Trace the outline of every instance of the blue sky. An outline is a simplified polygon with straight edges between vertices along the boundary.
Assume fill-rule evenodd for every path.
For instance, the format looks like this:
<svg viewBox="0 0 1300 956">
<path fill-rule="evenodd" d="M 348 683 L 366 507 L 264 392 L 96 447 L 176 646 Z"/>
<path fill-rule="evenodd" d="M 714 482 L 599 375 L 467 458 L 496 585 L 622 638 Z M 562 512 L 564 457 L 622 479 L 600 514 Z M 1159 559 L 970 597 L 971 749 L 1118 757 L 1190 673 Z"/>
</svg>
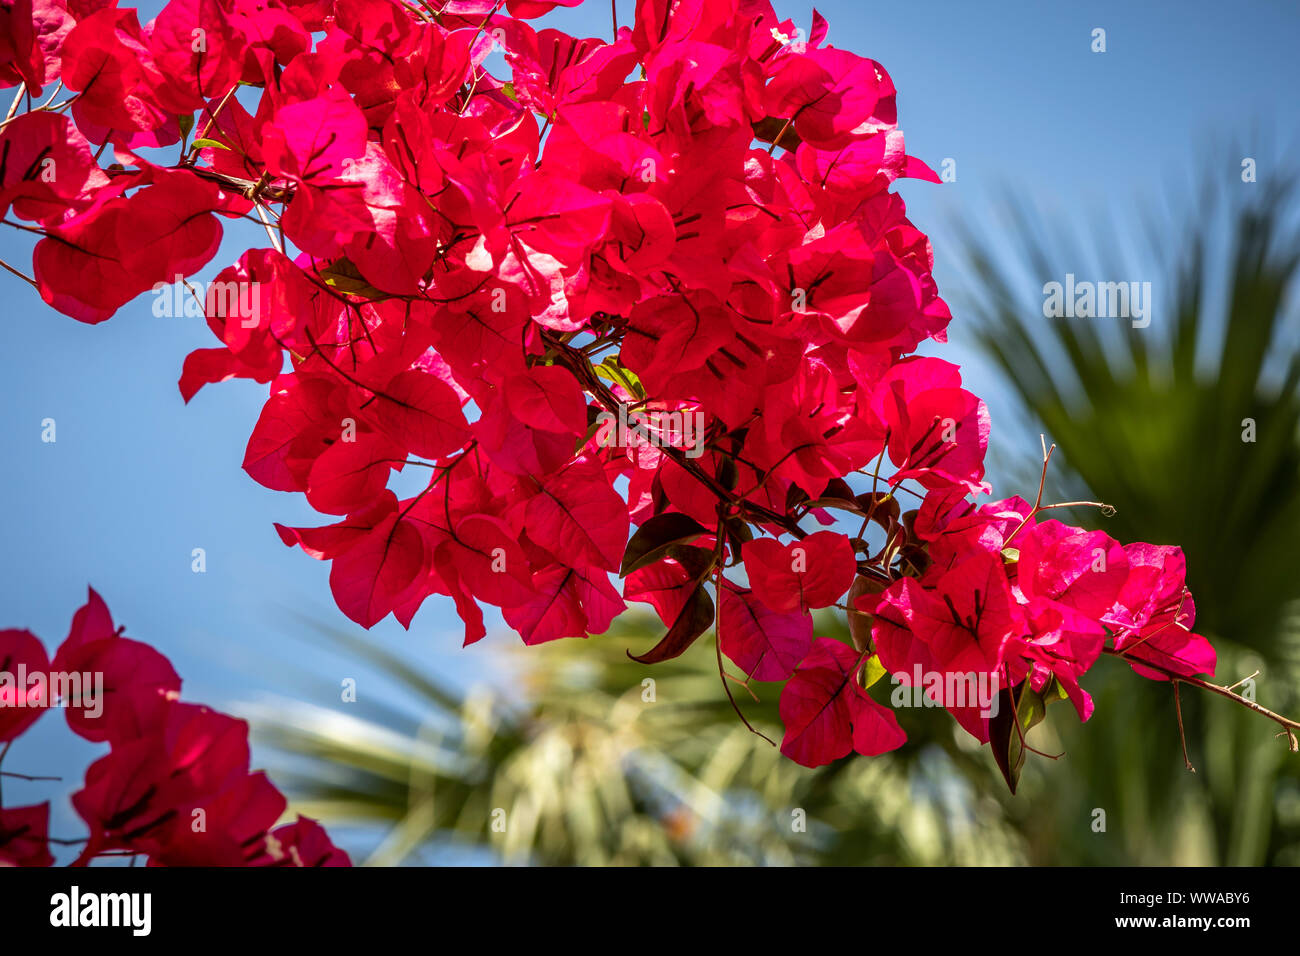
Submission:
<svg viewBox="0 0 1300 956">
<path fill-rule="evenodd" d="M 358 669 L 315 648 L 297 614 L 357 631 L 334 607 L 328 591 L 328 567 L 280 544 L 271 522 L 320 524 L 301 497 L 267 491 L 240 470 L 245 443 L 265 397 L 265 387 L 241 381 L 207 388 L 186 408 L 175 385 L 185 354 L 214 343 L 201 319 L 154 317 L 146 295 L 100 326 L 84 326 L 47 308 L 28 285 L 0 272 L 0 299 L 5 335 L 0 364 L 0 492 L 6 505 L 0 551 L 0 626 L 28 627 L 52 646 L 62 639 L 89 583 L 102 593 L 120 624 L 170 655 L 186 682 L 186 697 L 220 706 L 268 691 L 336 703 L 338 682 Z M 1263 0 L 1227 5 L 1191 0 L 1161 3 L 931 2 L 923 4 L 835 2 L 817 4 L 831 24 L 829 42 L 878 59 L 894 77 L 909 151 L 937 168 L 948 157 L 956 161 L 957 181 L 946 185 L 903 184 L 913 220 L 934 238 L 940 287 L 955 305 L 959 299 L 945 225 L 957 217 L 976 223 L 996 248 L 1007 242 L 992 212 L 1002 194 L 1026 197 L 1064 222 L 1085 226 L 1110 210 L 1122 229 L 1135 224 L 1123 217 L 1166 194 L 1179 195 L 1211 150 L 1238 140 L 1256 144 L 1262 162 L 1296 145 L 1299 14 L 1291 1 Z M 431 598 L 408 634 L 390 620 L 372 630 L 372 638 L 408 653 L 413 663 L 465 681 L 486 671 L 482 647 L 460 651 L 460 626 L 448 599 Z M 15 747 L 5 769 L 70 775 L 69 791 L 96 748 L 75 741 L 51 718 Z M 972 355 L 958 309 L 944 356 L 967 367 L 967 384 L 990 403 L 995 425 L 1011 416 L 1011 403 L 986 366 Z M 609 4 L 593 2 L 553 17 L 555 24 L 588 35 L 609 35 Z M 0 257 L 30 272 L 31 237 L 3 227 Z M 200 277 L 209 278 L 259 235 L 229 229 L 223 249 Z M 778 11 L 807 26 L 811 4 L 781 2 Z M 1106 29 L 1106 53 L 1090 52 L 1092 29 Z M 57 443 L 41 443 L 41 421 L 57 421 Z M 206 549 L 207 572 L 191 572 L 193 548 Z M 621 23 L 630 23 L 632 4 L 619 2 Z"/>
</svg>

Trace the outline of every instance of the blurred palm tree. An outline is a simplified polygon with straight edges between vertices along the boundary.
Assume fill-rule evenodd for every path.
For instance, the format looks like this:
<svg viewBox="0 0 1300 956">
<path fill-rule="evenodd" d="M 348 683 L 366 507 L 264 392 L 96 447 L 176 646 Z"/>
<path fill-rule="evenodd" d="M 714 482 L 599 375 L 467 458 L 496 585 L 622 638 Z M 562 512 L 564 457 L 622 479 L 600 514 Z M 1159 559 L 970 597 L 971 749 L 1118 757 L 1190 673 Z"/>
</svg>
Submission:
<svg viewBox="0 0 1300 956">
<path fill-rule="evenodd" d="M 1025 861 L 1021 842 L 995 797 L 996 771 L 986 754 L 959 740 L 944 712 L 916 711 L 902 717 L 919 742 L 886 757 L 842 761 L 817 771 L 798 767 L 740 723 L 721 690 L 713 649 L 700 645 L 678 659 L 649 668 L 626 658 L 629 642 L 653 643 L 659 622 L 630 616 L 600 639 L 561 642 L 507 653 L 508 690 L 481 688 L 463 691 L 442 683 L 372 643 L 318 624 L 312 635 L 367 663 L 389 686 L 413 692 L 409 708 L 383 703 L 363 717 L 358 703 L 340 709 L 282 699 L 243 708 L 261 742 L 272 747 L 275 779 L 287 788 L 298 811 L 338 824 L 359 823 L 383 834 L 366 862 L 387 865 L 434 860 L 478 860 L 552 865 L 661 864 L 1011 864 Z M 775 685 L 754 685 L 762 704 L 736 690 L 752 726 L 779 741 Z M 828 619 L 817 633 L 834 633 L 836 625 Z"/>
<path fill-rule="evenodd" d="M 1115 516 L 1075 512 L 1069 519 L 1121 539 L 1183 546 L 1200 631 L 1220 649 L 1218 677 L 1230 683 L 1259 669 L 1258 700 L 1275 710 L 1294 712 L 1300 699 L 1300 628 L 1296 619 L 1300 579 L 1300 358 L 1293 307 L 1300 256 L 1291 183 L 1277 180 L 1206 187 L 1187 222 L 1148 230 L 1154 308 L 1149 327 L 1138 328 L 1124 319 L 1043 318 L 1043 283 L 1065 277 L 1131 279 L 1137 259 L 1120 252 L 1120 230 L 1099 231 L 1090 254 L 1023 206 L 1014 208 L 1009 231 L 1021 244 L 1007 256 L 992 253 L 968 230 L 966 288 L 979 342 L 1010 384 L 1027 417 L 1058 445 L 1066 468 L 1054 477 L 1061 500 L 1102 500 L 1117 508 Z M 1084 683 L 1097 699 L 1096 715 L 1085 730 L 1052 722 L 1067 759 L 1033 772 L 1020 821 L 1035 862 L 1300 864 L 1300 761 L 1272 736 L 1277 728 L 1230 702 L 1181 694 L 1195 776 L 1184 768 L 1169 685 L 1137 679 L 1120 661 L 1103 660 Z M 1089 824 L 1095 809 L 1107 810 L 1108 831 L 1098 834 Z"/>
</svg>

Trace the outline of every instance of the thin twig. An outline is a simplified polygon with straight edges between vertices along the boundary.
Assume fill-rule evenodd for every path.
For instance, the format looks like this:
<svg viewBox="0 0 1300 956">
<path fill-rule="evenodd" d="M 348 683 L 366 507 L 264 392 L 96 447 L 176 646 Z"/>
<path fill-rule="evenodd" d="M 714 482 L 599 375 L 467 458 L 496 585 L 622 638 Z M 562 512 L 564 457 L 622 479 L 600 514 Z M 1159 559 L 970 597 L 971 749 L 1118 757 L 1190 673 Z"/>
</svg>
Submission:
<svg viewBox="0 0 1300 956">
<path fill-rule="evenodd" d="M 15 96 L 7 112 L 5 119 L 6 123 L 15 116 L 24 94 L 26 90 L 26 84 L 23 82 L 18 85 Z"/>
<path fill-rule="evenodd" d="M 226 93 L 214 111 L 209 112 L 207 121 L 202 131 L 195 141 L 206 139 L 217 117 L 230 99 L 238 89 L 238 83 Z M 192 143 L 182 164 L 193 166 L 198 157 L 198 151 Z"/>
<path fill-rule="evenodd" d="M 39 285 L 33 278 L 28 276 L 6 262 L 0 258 L 0 266 L 6 270 L 39 290 Z"/>
<path fill-rule="evenodd" d="M 1209 682 L 1195 677 L 1188 677 L 1141 658 L 1128 657 L 1128 653 L 1105 647 L 1104 653 L 1158 672 L 1171 680 L 1200 688 L 1230 699 L 1274 721 L 1283 727 L 1292 730 L 1300 730 L 1300 722 L 1280 715 L 1234 692 L 1227 687 Z"/>
<path fill-rule="evenodd" d="M 262 222 L 266 232 L 273 246 L 277 252 L 283 253 L 283 248 L 260 202 L 257 202 L 254 207 L 255 211 Z"/>
<path fill-rule="evenodd" d="M 1249 680 L 1251 680 L 1258 676 L 1261 672 L 1257 669 L 1256 671 L 1232 684 L 1227 686 L 1227 689 L 1232 690 Z"/>
<path fill-rule="evenodd" d="M 1174 679 L 1173 684 L 1175 707 L 1182 751 L 1186 769 L 1193 773 L 1197 772 L 1189 759 L 1181 705 L 1179 687 L 1180 681 Z"/>
<path fill-rule="evenodd" d="M 744 725 L 750 732 L 760 737 L 775 747 L 776 743 L 752 726 L 739 707 L 727 681 L 727 676 L 722 656 L 720 630 L 720 610 L 723 590 L 722 561 L 722 552 L 725 533 L 722 523 L 721 507 L 719 507 L 719 525 L 716 532 L 715 554 L 714 559 L 716 568 L 715 585 L 716 596 L 714 626 L 717 664 L 722 686 L 733 709 Z"/>
</svg>

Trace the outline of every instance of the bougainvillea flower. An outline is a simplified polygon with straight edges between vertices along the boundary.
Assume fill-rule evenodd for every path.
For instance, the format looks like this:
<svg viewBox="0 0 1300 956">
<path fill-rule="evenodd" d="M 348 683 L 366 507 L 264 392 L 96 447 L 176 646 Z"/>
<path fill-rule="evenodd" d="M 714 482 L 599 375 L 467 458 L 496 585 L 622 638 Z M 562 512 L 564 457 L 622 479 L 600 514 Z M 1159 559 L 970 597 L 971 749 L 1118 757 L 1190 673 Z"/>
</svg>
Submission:
<svg viewBox="0 0 1300 956">
<path fill-rule="evenodd" d="M 114 196 L 53 227 L 34 249 L 33 268 L 42 297 L 53 307 L 81 321 L 94 324 L 110 317 L 121 305 L 160 282 L 170 282 L 201 267 L 215 254 L 222 237 L 221 225 L 212 212 L 224 207 L 226 200 L 215 185 L 189 172 L 170 172 L 129 196 Z"/>
<path fill-rule="evenodd" d="M 91 206 L 95 196 L 109 184 L 109 177 L 94 163 L 89 145 L 82 134 L 63 116 L 50 113 L 29 113 L 15 117 L 0 133 L 0 214 L 7 214 L 11 205 L 17 217 L 44 223 L 52 223 L 72 213 L 83 211 Z"/>
<path fill-rule="evenodd" d="M 1185 562 L 1182 551 L 1178 547 L 1132 544 L 1123 548 L 1129 564 L 1128 576 L 1113 607 L 1102 620 L 1115 632 L 1115 648 L 1134 661 L 1146 661 L 1182 676 L 1214 673 L 1217 661 L 1216 651 L 1204 637 L 1191 632 L 1195 619 L 1195 604 L 1185 585 Z M 1135 662 L 1132 666 L 1137 673 L 1155 680 L 1168 680 L 1168 675 Z"/>
<path fill-rule="evenodd" d="M 72 795 L 72 805 L 89 827 L 89 837 L 73 865 L 85 865 L 106 853 L 144 854 L 150 866 L 351 865 L 346 854 L 334 848 L 318 825 L 305 820 L 271 832 L 287 806 L 283 796 L 262 772 L 249 773 L 248 725 L 244 721 L 177 699 L 181 682 L 165 657 L 148 645 L 122 637 L 101 597 L 91 588 L 87 603 L 75 612 L 69 634 L 50 663 L 39 640 L 26 631 L 0 630 L 0 741 L 3 751 L 51 703 L 67 706 L 70 728 L 88 740 L 108 742 L 110 750 L 87 769 L 84 786 Z M 54 864 L 48 833 L 49 803 L 32 806 L 0 807 L 0 865 L 47 866 Z M 76 676 L 92 679 L 94 708 L 85 693 L 73 700 L 63 681 L 76 668 L 86 668 Z M 36 696 L 17 699 L 10 679 L 17 674 L 38 676 Z"/>
<path fill-rule="evenodd" d="M 758 599 L 755 592 L 724 587 L 719 610 L 718 636 L 723 652 L 748 676 L 759 681 L 779 681 L 789 678 L 807 654 L 813 642 L 813 619 L 806 611 L 789 609 L 782 611 L 774 610 Z"/>
<path fill-rule="evenodd" d="M 23 82 L 34 96 L 40 95 L 45 79 L 45 59 L 37 43 L 32 0 L 4 0 L 0 5 L 0 87 L 11 87 Z"/>
<path fill-rule="evenodd" d="M 49 703 L 47 676 L 50 664 L 44 646 L 36 636 L 25 630 L 9 629 L 0 631 L 0 744 L 14 740 L 43 714 Z"/>
<path fill-rule="evenodd" d="M 162 828 L 150 860 L 151 865 L 174 866 L 223 866 L 270 865 L 282 858 L 270 854 L 281 851 L 279 841 L 271 837 L 272 830 L 286 808 L 286 800 L 265 775 L 259 772 L 246 775 L 189 810 L 188 818 L 178 817 L 179 822 Z"/>
<path fill-rule="evenodd" d="M 221 99 L 240 78 L 247 42 L 218 0 L 169 0 L 152 24 L 147 43 L 154 63 L 164 80 L 153 90 L 158 102 L 164 108 L 175 113 L 188 113 L 204 107 L 209 99 Z"/>
<path fill-rule="evenodd" d="M 49 851 L 48 832 L 49 802 L 33 806 L 0 808 L 0 866 L 44 867 L 53 865 L 54 859 Z"/>
<path fill-rule="evenodd" d="M 856 573 L 856 560 L 852 546 L 845 535 L 830 531 L 819 531 L 783 546 L 776 539 L 760 538 L 743 545 L 742 554 L 755 596 L 774 611 L 806 610 L 833 605 L 849 588 Z"/>
<path fill-rule="evenodd" d="M 896 749 L 907 740 L 892 711 L 874 701 L 861 687 L 855 675 L 862 656 L 847 644 L 827 638 L 817 638 L 806 658 L 782 691 L 779 709 L 786 731 L 781 746 L 782 753 L 804 766 L 821 766 L 854 751 L 869 757 Z"/>
<path fill-rule="evenodd" d="M 227 788 L 239 782 L 248 772 L 247 723 L 197 705 L 172 702 L 162 722 L 148 735 L 115 745 L 110 753 L 93 763 L 87 771 L 84 787 L 72 795 L 73 806 L 91 830 L 89 850 L 125 849 L 149 853 L 165 845 L 172 827 L 188 825 L 190 814 Z"/>
<path fill-rule="evenodd" d="M 352 866 L 348 854 L 334 846 L 323 827 L 310 818 L 299 816 L 296 822 L 276 828 L 267 839 L 268 848 L 267 855 L 271 860 L 264 865 L 304 867 L 344 867 Z"/>
<path fill-rule="evenodd" d="M 774 76 L 765 89 L 764 105 L 768 115 L 791 118 L 795 131 L 803 141 L 823 150 L 845 147 L 852 139 L 873 133 L 892 125 L 896 118 L 893 83 L 880 64 L 847 51 L 829 48 L 808 50 L 803 54 L 782 59 Z"/>
<path fill-rule="evenodd" d="M 1018 552 L 1016 584 L 1026 598 L 1042 597 L 1068 605 L 1092 620 L 1099 620 L 1112 608 L 1129 576 L 1129 561 L 1125 549 L 1102 531 L 1085 532 L 1054 520 L 1041 521 L 1020 533 L 1014 541 Z"/>
<path fill-rule="evenodd" d="M 87 604 L 77 611 L 68 637 L 58 649 L 50 667 L 57 672 L 81 677 L 81 699 L 62 701 L 70 728 L 80 736 L 95 742 L 129 740 L 151 732 L 163 718 L 171 702 L 179 696 L 181 680 L 167 659 L 150 645 L 121 636 L 100 596 L 90 588 Z"/>
<path fill-rule="evenodd" d="M 989 672 L 997 670 L 1005 660 L 1008 646 L 1028 631 L 1024 616 L 1013 595 L 1000 558 L 977 551 L 938 576 L 930 588 L 904 577 L 877 597 L 859 598 L 859 607 L 876 615 L 875 636 L 882 663 L 892 672 L 910 672 L 917 662 L 926 670 L 945 672 Z"/>
<path fill-rule="evenodd" d="M 174 118 L 158 100 L 157 91 L 166 81 L 163 71 L 155 61 L 142 33 L 135 10 L 107 7 L 96 10 L 80 20 L 64 40 L 61 50 L 63 83 L 66 87 L 80 94 L 73 104 L 72 113 L 80 129 L 94 142 L 104 142 L 109 132 L 154 135 L 130 136 L 128 145 L 163 145 L 179 138 Z"/>
</svg>

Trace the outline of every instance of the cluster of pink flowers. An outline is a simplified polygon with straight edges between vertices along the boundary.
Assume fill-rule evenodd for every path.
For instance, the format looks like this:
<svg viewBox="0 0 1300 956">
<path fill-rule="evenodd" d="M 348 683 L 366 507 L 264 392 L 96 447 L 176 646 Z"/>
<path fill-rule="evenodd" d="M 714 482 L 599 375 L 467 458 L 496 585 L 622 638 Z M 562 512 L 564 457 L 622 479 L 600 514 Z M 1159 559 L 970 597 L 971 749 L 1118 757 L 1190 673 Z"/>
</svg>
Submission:
<svg viewBox="0 0 1300 956">
<path fill-rule="evenodd" d="M 643 0 L 613 39 L 579 38 L 524 22 L 558 5 L 540 0 L 172 0 L 152 24 L 94 0 L 19 0 L 3 8 L 12 25 L 0 75 L 35 92 L 59 77 L 72 100 L 16 115 L 1 132 L 0 208 L 35 224 L 34 283 L 47 303 L 81 321 L 100 322 L 138 294 L 202 267 L 219 247 L 222 217 L 261 220 L 269 241 L 217 275 L 202 304 L 218 345 L 189 355 L 179 385 L 187 401 L 205 384 L 240 376 L 271 385 L 243 463 L 268 488 L 301 494 L 334 524 L 279 530 L 284 541 L 329 562 L 336 604 L 363 627 L 392 614 L 406 626 L 430 594 L 452 597 L 470 643 L 484 636 L 482 604 L 495 605 L 527 644 L 602 633 L 630 601 L 650 604 L 667 628 L 643 662 L 674 658 L 716 623 L 722 650 L 750 679 L 783 682 L 784 752 L 805 765 L 896 748 L 905 739 L 893 713 L 872 701 L 860 678 L 872 653 L 890 671 L 986 672 L 1007 686 L 1062 687 L 1086 718 L 1092 706 L 1077 682 L 1108 641 L 1148 676 L 1213 670 L 1213 651 L 1194 635 L 1178 549 L 1129 546 L 1037 517 L 1018 499 L 974 509 L 967 497 L 983 492 L 989 416 L 950 362 L 912 354 L 927 339 L 943 340 L 951 314 L 934 286 L 931 248 L 891 187 L 899 177 L 938 178 L 903 148 L 892 81 L 878 62 L 826 45 L 827 23 L 816 13 L 807 32 L 778 17 L 767 0 Z M 699 418 L 692 448 L 634 428 L 641 440 L 610 443 L 603 421 L 626 410 Z M 811 610 L 836 605 L 875 621 L 861 647 L 813 636 Z M 393 472 L 425 467 L 430 480 L 404 500 L 389 489 Z M 806 527 L 834 509 L 863 524 L 859 537 Z M 986 718 L 954 707 L 961 725 L 987 741 Z M 163 166 L 141 152 L 182 142 L 180 158 Z M 922 496 L 920 511 L 901 512 L 899 494 Z M 488 68 L 494 51 L 503 52 L 509 79 Z"/>
<path fill-rule="evenodd" d="M 51 707 L 63 708 L 71 731 L 89 741 L 108 744 L 109 752 L 91 764 L 71 803 L 90 831 L 74 866 L 107 855 L 138 855 L 159 866 L 349 866 L 348 854 L 334 847 L 318 823 L 300 815 L 295 823 L 274 826 L 286 809 L 286 800 L 263 772 L 251 772 L 247 722 L 179 698 L 181 681 L 167 658 L 149 645 L 123 636 L 99 595 L 91 589 L 88 602 L 75 613 L 68 636 L 50 659 L 41 640 L 26 630 L 0 630 L 0 756 Z M 0 866 L 51 866 L 48 802 L 0 809 Z"/>
<path fill-rule="evenodd" d="M 1007 689 L 1023 683 L 1040 695 L 1052 681 L 1074 705 L 1082 721 L 1092 716 L 1093 702 L 1078 680 L 1100 657 L 1109 636 L 1112 650 L 1124 656 L 1138 674 L 1157 680 L 1215 672 L 1216 653 L 1205 638 L 1191 632 L 1195 606 L 1185 584 L 1185 565 L 1179 548 L 1144 544 L 1121 545 L 1102 531 L 1088 531 L 1053 520 L 1037 520 L 1034 508 L 1019 497 L 974 507 L 957 495 L 930 495 L 919 511 L 913 530 L 923 542 L 930 562 L 921 576 L 899 578 L 880 593 L 859 595 L 855 607 L 875 615 L 873 634 L 882 665 L 905 682 L 915 673 L 986 674 Z M 989 717 L 968 700 L 963 706 L 945 702 L 960 724 L 983 742 L 989 741 Z"/>
</svg>

